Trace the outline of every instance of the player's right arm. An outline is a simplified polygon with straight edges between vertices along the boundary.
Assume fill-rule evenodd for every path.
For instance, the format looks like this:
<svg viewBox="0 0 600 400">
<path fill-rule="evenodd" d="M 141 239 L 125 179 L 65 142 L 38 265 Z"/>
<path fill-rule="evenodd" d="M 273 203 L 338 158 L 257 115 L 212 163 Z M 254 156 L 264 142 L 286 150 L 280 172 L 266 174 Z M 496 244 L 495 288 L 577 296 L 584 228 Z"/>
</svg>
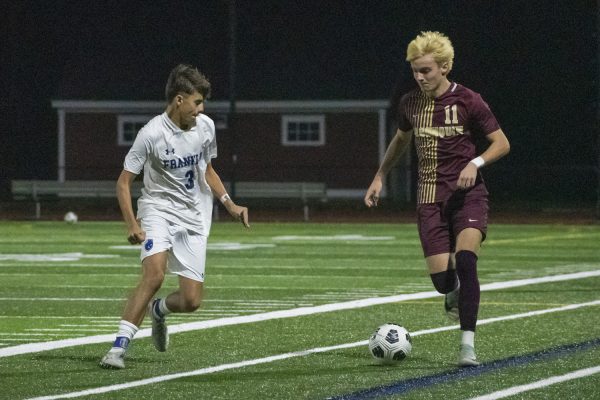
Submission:
<svg viewBox="0 0 600 400">
<path fill-rule="evenodd" d="M 127 170 L 122 170 L 122 171 L 117 181 L 116 188 L 117 199 L 128 231 L 128 241 L 132 244 L 137 244 L 142 243 L 145 239 L 145 233 L 138 224 L 133 209 L 131 197 L 131 186 L 137 175 Z"/>
<path fill-rule="evenodd" d="M 364 198 L 364 201 L 367 207 L 372 207 L 378 205 L 379 196 L 383 186 L 383 180 L 388 173 L 408 147 L 410 143 L 412 135 L 412 130 L 407 132 L 398 129 L 394 137 L 389 144 L 381 164 Z"/>
</svg>

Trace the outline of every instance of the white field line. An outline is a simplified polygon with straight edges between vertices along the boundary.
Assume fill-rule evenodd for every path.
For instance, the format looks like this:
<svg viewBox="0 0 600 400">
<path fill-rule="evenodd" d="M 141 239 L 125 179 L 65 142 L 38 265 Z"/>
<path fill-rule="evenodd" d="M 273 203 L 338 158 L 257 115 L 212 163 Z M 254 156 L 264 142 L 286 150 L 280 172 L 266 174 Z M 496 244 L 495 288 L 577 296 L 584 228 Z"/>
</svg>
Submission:
<svg viewBox="0 0 600 400">
<path fill-rule="evenodd" d="M 6 262 L 0 262 L 0 267 L 23 267 L 30 268 L 34 267 L 51 268 L 60 268 L 64 267 L 73 268 L 140 268 L 140 264 L 125 264 L 127 263 L 119 264 L 97 263 L 66 263 L 61 260 L 55 260 L 51 261 L 47 260 L 44 260 L 37 263 L 33 263 L 21 262 L 17 261 L 8 263 Z M 47 264 L 47 262 L 61 262 L 56 264 Z"/>
<path fill-rule="evenodd" d="M 216 319 L 192 322 L 169 326 L 170 334 L 227 326 L 310 315 L 321 313 L 368 307 L 372 306 L 442 296 L 436 291 L 422 292 L 384 297 L 369 298 L 338 303 L 333 303 L 310 307 L 303 307 L 242 316 L 220 318 Z M 82 345 L 112 342 L 115 334 L 105 334 L 86 337 L 36 343 L 0 348 L 0 357 L 4 357 L 51 350 L 61 348 Z M 600 276 L 600 270 L 567 274 L 493 283 L 481 285 L 481 291 L 495 290 L 518 287 L 527 285 L 562 281 Z M 136 339 L 147 337 L 151 336 L 151 331 L 148 327 L 137 332 Z"/>
<path fill-rule="evenodd" d="M 0 297 L 0 301 L 123 301 L 128 300 L 125 298 L 79 298 L 45 297 L 25 298 L 13 297 Z"/>
<path fill-rule="evenodd" d="M 511 396 L 528 391 L 543 388 L 554 384 L 581 378 L 595 374 L 600 372 L 600 366 L 596 366 L 575 371 L 563 375 L 550 377 L 550 378 L 540 380 L 527 384 L 516 386 L 484 395 L 472 398 L 469 400 L 493 400 L 500 399 Z"/>
<path fill-rule="evenodd" d="M 173 380 L 186 377 L 203 375 L 255 365 L 263 364 L 330 351 L 346 349 L 368 345 L 368 339 L 356 342 L 348 343 L 338 345 L 315 348 L 301 351 L 292 352 L 261 358 L 220 365 L 198 369 L 197 370 L 165 375 L 119 384 L 98 387 L 75 392 L 31 398 L 27 400 L 50 400 L 68 398 L 73 398 L 122 390 Z M 561 307 L 499 317 L 482 320 L 478 322 L 479 325 L 502 321 L 535 316 L 550 313 L 576 309 L 587 306 L 600 305 L 600 299 L 587 303 L 573 304 Z M 410 333 L 413 337 L 452 330 L 459 329 L 460 325 L 453 325 L 417 331 Z"/>
</svg>

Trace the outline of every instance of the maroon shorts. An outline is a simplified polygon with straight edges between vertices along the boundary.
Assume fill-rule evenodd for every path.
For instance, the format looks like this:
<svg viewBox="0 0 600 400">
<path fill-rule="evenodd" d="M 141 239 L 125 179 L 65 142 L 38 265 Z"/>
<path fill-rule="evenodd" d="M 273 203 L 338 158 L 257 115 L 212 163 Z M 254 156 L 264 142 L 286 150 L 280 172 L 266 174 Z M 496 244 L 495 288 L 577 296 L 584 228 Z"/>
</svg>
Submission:
<svg viewBox="0 0 600 400">
<path fill-rule="evenodd" d="M 485 240 L 487 231 L 488 209 L 487 195 L 478 191 L 466 192 L 457 192 L 448 200 L 444 202 L 421 204 L 417 206 L 419 236 L 425 257 L 443 253 L 454 253 L 457 235 L 466 228 L 474 228 L 480 230 L 482 234 L 482 241 Z"/>
</svg>

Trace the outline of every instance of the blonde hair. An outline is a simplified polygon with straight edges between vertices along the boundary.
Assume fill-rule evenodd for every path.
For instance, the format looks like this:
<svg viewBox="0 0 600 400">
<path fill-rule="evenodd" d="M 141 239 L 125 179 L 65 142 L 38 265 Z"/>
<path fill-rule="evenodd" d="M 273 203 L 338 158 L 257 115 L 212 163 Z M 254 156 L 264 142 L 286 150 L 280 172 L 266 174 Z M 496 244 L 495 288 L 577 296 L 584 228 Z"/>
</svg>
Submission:
<svg viewBox="0 0 600 400">
<path fill-rule="evenodd" d="M 453 45 L 448 37 L 441 32 L 424 31 L 410 42 L 407 48 L 407 54 L 406 61 L 411 62 L 418 58 L 428 54 L 432 55 L 436 63 L 441 66 L 442 64 L 447 63 L 449 72 L 451 70 L 453 65 L 454 51 Z"/>
</svg>

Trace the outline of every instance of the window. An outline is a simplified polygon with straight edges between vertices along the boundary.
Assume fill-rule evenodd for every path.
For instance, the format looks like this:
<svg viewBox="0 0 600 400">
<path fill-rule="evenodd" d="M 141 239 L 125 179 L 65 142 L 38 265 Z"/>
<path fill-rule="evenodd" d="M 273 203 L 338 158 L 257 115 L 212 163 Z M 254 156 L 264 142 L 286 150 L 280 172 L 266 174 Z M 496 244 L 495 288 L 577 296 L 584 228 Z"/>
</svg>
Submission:
<svg viewBox="0 0 600 400">
<path fill-rule="evenodd" d="M 282 144 L 286 146 L 321 146 L 325 144 L 325 115 L 288 115 L 282 117 Z"/>
<path fill-rule="evenodd" d="M 153 116 L 139 115 L 119 115 L 118 118 L 118 145 L 123 146 L 128 146 L 132 145 L 138 132 L 149 120 L 153 118 Z"/>
</svg>

